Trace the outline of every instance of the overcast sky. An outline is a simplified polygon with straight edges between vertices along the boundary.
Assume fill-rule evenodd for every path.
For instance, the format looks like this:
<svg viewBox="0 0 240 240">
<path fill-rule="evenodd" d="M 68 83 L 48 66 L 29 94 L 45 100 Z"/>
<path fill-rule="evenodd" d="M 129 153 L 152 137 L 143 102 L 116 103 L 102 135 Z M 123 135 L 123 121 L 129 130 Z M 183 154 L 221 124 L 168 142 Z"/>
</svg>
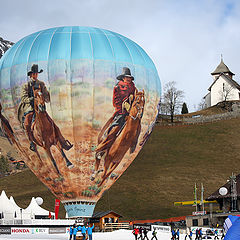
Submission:
<svg viewBox="0 0 240 240">
<path fill-rule="evenodd" d="M 89 26 L 107 29 L 121 34 L 129 38 L 139 44 L 148 54 L 156 65 L 162 85 L 170 81 L 177 81 L 177 88 L 185 91 L 185 100 L 190 110 L 194 111 L 194 105 L 197 106 L 203 96 L 207 94 L 207 90 L 213 81 L 210 73 L 214 71 L 217 66 L 220 62 L 220 55 L 223 54 L 223 59 L 225 63 L 235 75 L 235 81 L 240 82 L 240 0 L 123 0 L 119 1 L 113 0 L 45 0 L 38 1 L 26 0 L 16 0 L 6 1 L 0 0 L 1 11 L 0 32 L 0 36 L 7 40 L 16 42 L 25 36 L 37 31 L 58 26 Z"/>
</svg>

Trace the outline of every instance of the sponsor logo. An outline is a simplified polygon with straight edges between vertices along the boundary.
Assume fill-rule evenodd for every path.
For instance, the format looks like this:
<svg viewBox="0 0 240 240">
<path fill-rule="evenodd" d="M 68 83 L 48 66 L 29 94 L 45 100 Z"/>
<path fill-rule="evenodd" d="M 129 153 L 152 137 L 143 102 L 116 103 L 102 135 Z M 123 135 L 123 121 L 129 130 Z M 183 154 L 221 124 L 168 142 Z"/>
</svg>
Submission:
<svg viewBox="0 0 240 240">
<path fill-rule="evenodd" d="M 0 234 L 11 234 L 11 227 L 0 227 Z"/>
<path fill-rule="evenodd" d="M 139 224 L 135 224 L 134 223 L 133 228 L 140 228 L 141 227 L 143 229 L 147 229 L 145 230 L 151 231 L 151 225 Z"/>
<path fill-rule="evenodd" d="M 10 232 L 15 233 L 30 233 L 30 229 L 20 228 L 12 228 L 12 231 Z"/>
<path fill-rule="evenodd" d="M 49 228 L 49 234 L 62 234 L 66 233 L 66 228 L 61 227 L 59 228 Z"/>
</svg>

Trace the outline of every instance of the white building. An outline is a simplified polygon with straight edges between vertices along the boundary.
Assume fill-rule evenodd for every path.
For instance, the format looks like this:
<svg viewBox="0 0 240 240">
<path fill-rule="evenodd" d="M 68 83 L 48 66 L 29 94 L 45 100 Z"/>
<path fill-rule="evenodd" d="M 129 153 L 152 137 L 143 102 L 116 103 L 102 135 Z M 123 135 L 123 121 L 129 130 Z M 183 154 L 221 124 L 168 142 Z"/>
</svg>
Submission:
<svg viewBox="0 0 240 240">
<path fill-rule="evenodd" d="M 217 67 L 214 72 L 210 73 L 213 77 L 213 82 L 209 88 L 209 93 L 204 97 L 205 103 L 205 108 L 211 107 L 211 106 L 215 105 L 220 102 L 227 101 L 236 100 L 240 100 L 240 85 L 235 81 L 232 78 L 235 74 L 230 71 L 228 67 L 224 64 L 222 58 L 220 63 Z"/>
</svg>

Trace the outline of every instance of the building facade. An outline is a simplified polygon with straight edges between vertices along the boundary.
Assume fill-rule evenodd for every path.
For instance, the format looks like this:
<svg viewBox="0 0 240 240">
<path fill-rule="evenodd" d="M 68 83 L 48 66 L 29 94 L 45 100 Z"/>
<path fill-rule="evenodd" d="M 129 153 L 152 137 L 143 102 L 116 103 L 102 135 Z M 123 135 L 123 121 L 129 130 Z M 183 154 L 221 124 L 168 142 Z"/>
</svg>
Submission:
<svg viewBox="0 0 240 240">
<path fill-rule="evenodd" d="M 213 82 L 209 88 L 208 90 L 208 94 L 204 96 L 205 104 L 204 108 L 207 108 L 216 105 L 217 103 L 225 101 L 240 100 L 240 86 L 234 79 L 233 81 L 233 77 L 235 74 L 230 71 L 223 61 L 223 59 L 222 58 L 220 63 L 217 67 L 214 72 L 211 73 L 211 74 L 213 78 Z"/>
</svg>

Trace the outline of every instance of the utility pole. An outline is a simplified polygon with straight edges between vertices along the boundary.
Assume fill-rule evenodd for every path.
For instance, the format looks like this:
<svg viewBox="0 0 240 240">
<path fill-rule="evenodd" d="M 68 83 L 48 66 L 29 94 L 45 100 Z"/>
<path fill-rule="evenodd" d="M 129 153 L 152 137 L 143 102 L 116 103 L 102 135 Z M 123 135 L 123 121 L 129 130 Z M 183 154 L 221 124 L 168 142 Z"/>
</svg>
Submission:
<svg viewBox="0 0 240 240">
<path fill-rule="evenodd" d="M 204 190 L 203 183 L 201 183 L 201 200 L 202 210 L 204 213 Z"/>
<path fill-rule="evenodd" d="M 236 212 L 237 210 L 237 189 L 236 184 L 237 184 L 236 180 L 236 176 L 232 173 L 232 176 L 230 176 L 231 192 L 231 210 L 232 212 Z"/>
<path fill-rule="evenodd" d="M 197 187 L 195 182 L 194 193 L 194 201 L 196 208 L 196 213 L 198 211 L 197 204 Z"/>
</svg>

